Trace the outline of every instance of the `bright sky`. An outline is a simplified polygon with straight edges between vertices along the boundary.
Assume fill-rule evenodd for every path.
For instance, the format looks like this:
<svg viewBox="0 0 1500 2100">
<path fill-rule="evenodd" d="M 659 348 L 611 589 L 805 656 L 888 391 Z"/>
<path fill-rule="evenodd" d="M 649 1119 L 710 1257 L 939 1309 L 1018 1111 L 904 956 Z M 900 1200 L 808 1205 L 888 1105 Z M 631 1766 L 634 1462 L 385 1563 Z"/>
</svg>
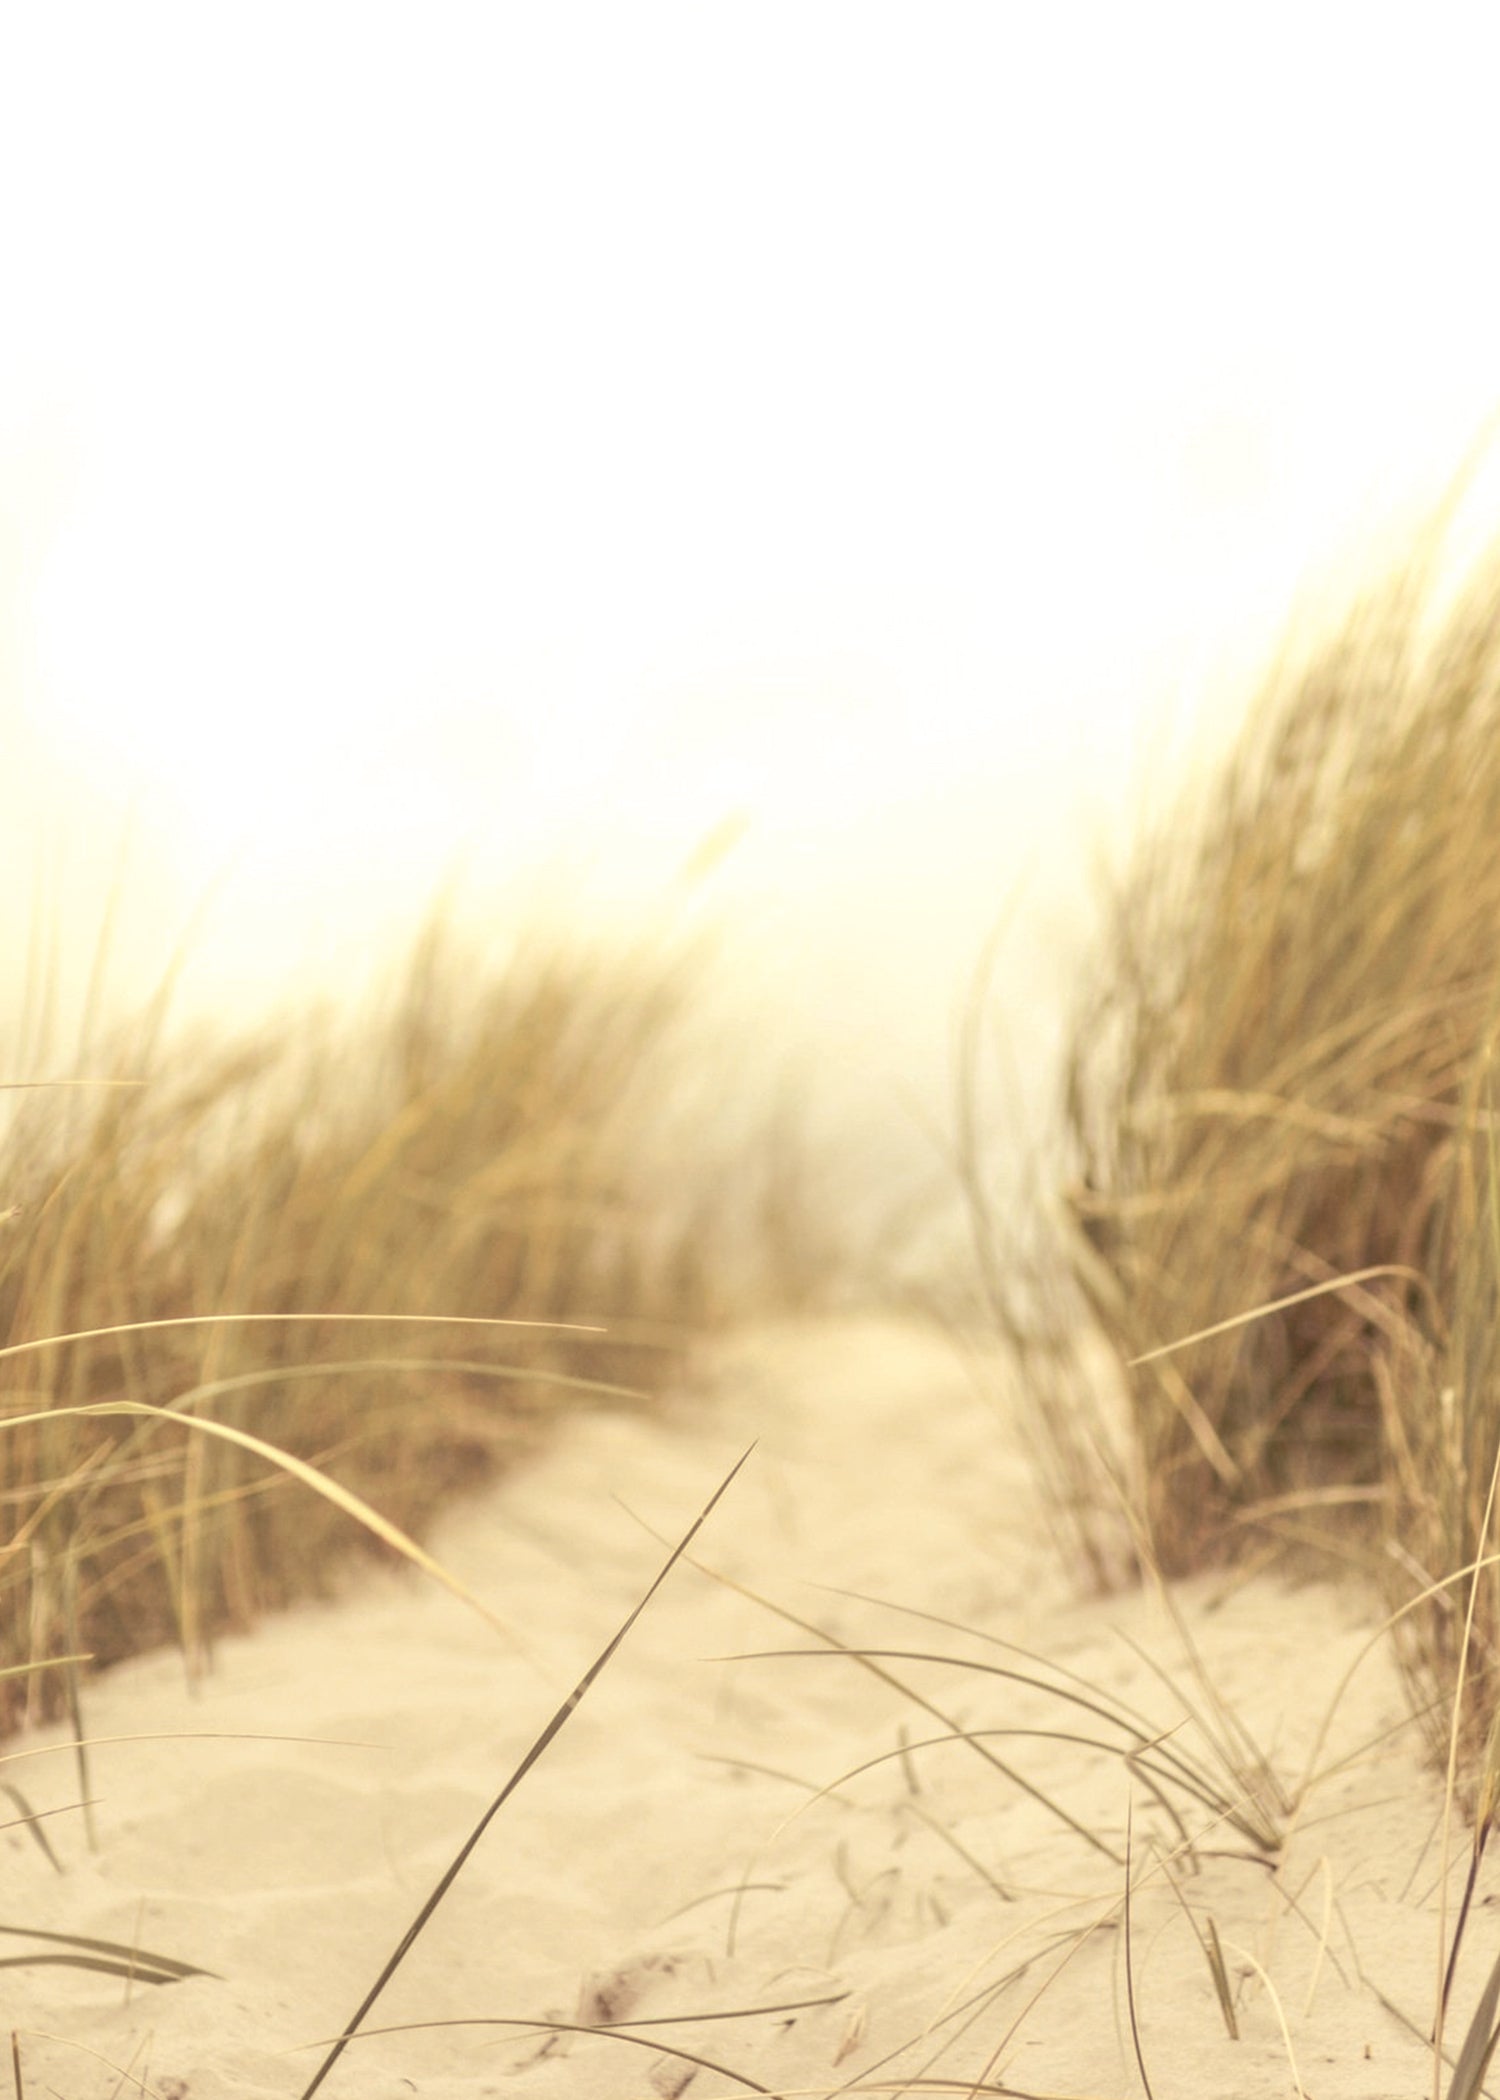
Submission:
<svg viewBox="0 0 1500 2100">
<path fill-rule="evenodd" d="M 115 976 L 144 991 L 200 906 L 188 1004 L 236 1015 L 314 983 L 349 984 L 462 857 L 479 911 L 564 874 L 592 909 L 634 910 L 726 818 L 745 826 L 705 893 L 745 925 L 745 983 L 843 1062 L 924 1092 L 944 1068 L 950 1014 L 988 927 L 1028 870 L 1013 967 L 1018 1011 L 1044 992 L 1091 832 L 1129 811 L 1161 725 L 1220 725 L 1299 589 L 1445 480 L 1500 400 L 1498 34 L 1488 9 L 1258 8 L 704 0 L 678 5 L 59 5 L 17 0 L 0 33 L 0 715 L 8 756 L 0 797 L 9 979 L 18 985 L 31 903 L 56 916 L 71 971 L 94 933 L 127 815 L 134 831 Z"/>
</svg>

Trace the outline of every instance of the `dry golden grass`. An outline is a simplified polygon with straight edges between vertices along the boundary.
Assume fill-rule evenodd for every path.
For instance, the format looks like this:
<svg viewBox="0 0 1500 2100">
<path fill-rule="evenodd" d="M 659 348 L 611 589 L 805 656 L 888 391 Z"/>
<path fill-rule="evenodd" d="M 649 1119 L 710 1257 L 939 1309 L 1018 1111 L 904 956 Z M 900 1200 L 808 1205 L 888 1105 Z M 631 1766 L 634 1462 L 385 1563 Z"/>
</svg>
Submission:
<svg viewBox="0 0 1500 2100">
<path fill-rule="evenodd" d="M 379 1009 L 356 1028 L 299 1018 L 240 1046 L 167 1046 L 150 1020 L 68 1076 L 91 1084 L 16 1091 L 0 1157 L 0 1727 L 54 1709 L 75 1673 L 53 1659 L 86 1654 L 102 1663 L 171 1640 L 195 1663 L 215 1633 L 325 1585 L 342 1554 L 373 1537 L 334 1499 L 308 1493 L 273 1459 L 223 1435 L 193 1435 L 159 1414 L 77 1413 L 123 1403 L 205 1418 L 319 1469 L 403 1532 L 419 1536 L 442 1500 L 527 1448 L 556 1409 L 658 1389 L 696 1333 L 731 1313 L 808 1301 L 834 1282 L 842 1259 L 789 1125 L 751 1108 L 731 1141 L 706 1119 L 733 1075 L 693 1069 L 704 1048 L 687 1030 L 702 962 L 663 950 L 610 960 L 523 950 L 497 979 L 478 978 L 433 927 Z"/>
<path fill-rule="evenodd" d="M 1001 1286 L 993 1296 L 1036 1376 L 1050 1473 L 1102 1580 L 1119 1565 L 1111 1498 L 1132 1506 L 1150 1557 L 1170 1574 L 1288 1536 L 1376 1549 L 1399 1602 L 1495 1550 L 1485 1514 L 1500 1431 L 1500 1197 L 1495 1166 L 1493 1052 L 1500 1020 L 1500 560 L 1491 558 L 1458 596 L 1438 592 L 1439 534 L 1409 567 L 1358 604 L 1339 632 L 1300 664 L 1281 664 L 1226 770 L 1142 845 L 1109 900 L 1098 960 L 1072 1031 L 1061 1109 L 1071 1181 L 1054 1250 L 1031 1277 L 1041 1314 Z M 1108 1342 L 1126 1390 L 1131 1449 L 1104 1483 L 1096 1457 L 1108 1433 L 1088 1412 L 1062 1344 L 1086 1307 Z M 1456 1681 L 1467 1599 L 1460 1583 L 1405 1618 L 1405 1651 L 1419 1695 L 1449 1699 Z M 1489 1566 L 1474 1591 L 1464 1738 L 1470 1767 L 1493 1705 L 1500 1580 Z"/>
</svg>

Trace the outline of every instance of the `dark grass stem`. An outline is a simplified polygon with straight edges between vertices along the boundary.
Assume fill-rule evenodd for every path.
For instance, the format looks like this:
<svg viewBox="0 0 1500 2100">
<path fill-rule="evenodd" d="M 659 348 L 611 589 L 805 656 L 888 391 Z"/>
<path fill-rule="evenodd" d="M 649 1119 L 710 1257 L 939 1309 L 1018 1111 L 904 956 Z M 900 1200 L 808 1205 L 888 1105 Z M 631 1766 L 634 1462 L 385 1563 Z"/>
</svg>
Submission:
<svg viewBox="0 0 1500 2100">
<path fill-rule="evenodd" d="M 1123 1918 L 1125 1976 L 1128 2013 L 1133 2049 L 1138 2070 L 1148 2100 L 1155 2100 L 1145 2061 L 1138 2020 L 1134 1980 L 1132 1933 L 1132 1886 L 1133 1804 L 1127 1803 L 1125 1854 L 1125 1888 Z"/>
<path fill-rule="evenodd" d="M 471 1856 L 496 1814 L 553 1742 L 686 1551 L 753 1451 L 753 1443 L 736 1461 L 667 1558 L 652 1583 L 529 1748 L 430 1893 L 355 2012 L 304 2089 L 300 2100 L 312 2100 L 406 1957 Z"/>
</svg>

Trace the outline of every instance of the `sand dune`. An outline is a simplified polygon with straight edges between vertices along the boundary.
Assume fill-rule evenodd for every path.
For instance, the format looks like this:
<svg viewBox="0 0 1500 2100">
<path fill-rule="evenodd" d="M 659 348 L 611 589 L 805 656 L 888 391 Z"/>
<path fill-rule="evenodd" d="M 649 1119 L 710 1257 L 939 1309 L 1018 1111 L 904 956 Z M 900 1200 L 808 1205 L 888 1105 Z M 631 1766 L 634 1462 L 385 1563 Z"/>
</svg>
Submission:
<svg viewBox="0 0 1500 2100">
<path fill-rule="evenodd" d="M 1122 1902 L 1128 1815 L 1135 1877 L 1129 1966 L 1155 2095 L 1294 2093 L 1288 2048 L 1314 2100 L 1430 2091 L 1442 1799 L 1412 1737 L 1389 1658 L 1378 1647 L 1357 1670 L 1319 1747 L 1318 1725 L 1375 1621 L 1355 1593 L 1257 1580 L 1229 1593 L 1188 1585 L 1178 1604 L 1217 1686 L 1291 1789 L 1318 1759 L 1278 1860 L 1182 1790 L 1167 1812 L 1121 1754 L 1062 1736 L 1126 1739 L 1095 1714 L 1015 1680 L 909 1660 L 884 1665 L 941 1711 L 925 1711 L 845 1656 L 723 1661 L 741 1651 L 825 1646 L 750 1598 L 682 1565 L 496 1822 L 322 2090 L 369 2100 L 510 2094 L 531 2100 L 933 2090 L 1116 2096 L 1142 2090 L 1128 2027 Z M 22 1822 L 3 1831 L 4 1927 L 3 2027 L 17 2029 L 22 2093 L 88 2100 L 145 2090 L 176 2100 L 298 2095 L 472 1824 L 746 1444 L 756 1449 L 694 1546 L 697 1559 L 850 1645 L 942 1652 L 1034 1671 L 981 1635 L 1021 1644 L 1168 1734 L 1159 1754 L 1200 1756 L 1227 1799 L 1240 1796 L 1149 1657 L 1199 1703 L 1172 1620 L 1149 1595 L 1079 1601 L 1047 1535 L 1005 1396 L 937 1337 L 890 1323 L 757 1331 L 717 1351 L 678 1420 L 578 1419 L 540 1460 L 448 1518 L 435 1550 L 516 1629 L 510 1646 L 445 1592 L 383 1575 L 223 1646 L 198 1691 L 169 1654 L 121 1668 L 91 1688 L 86 1721 L 97 1742 L 89 1770 L 98 1850 L 88 1847 L 75 1764 L 51 1735 L 10 1744 L 1 1774 L 45 1820 L 55 1867 Z M 96 1935 L 214 1972 L 156 1985 L 41 1963 L 47 1932 Z M 1235 1986 L 1238 2040 L 1228 2036 L 1201 1943 L 1212 1918 Z M 1479 1923 L 1454 1999 L 1457 2035 L 1492 1956 Z M 1045 1731 L 972 1742 L 915 1747 L 956 1727 Z M 967 1636 L 913 1617 L 918 1609 L 965 1622 Z"/>
</svg>

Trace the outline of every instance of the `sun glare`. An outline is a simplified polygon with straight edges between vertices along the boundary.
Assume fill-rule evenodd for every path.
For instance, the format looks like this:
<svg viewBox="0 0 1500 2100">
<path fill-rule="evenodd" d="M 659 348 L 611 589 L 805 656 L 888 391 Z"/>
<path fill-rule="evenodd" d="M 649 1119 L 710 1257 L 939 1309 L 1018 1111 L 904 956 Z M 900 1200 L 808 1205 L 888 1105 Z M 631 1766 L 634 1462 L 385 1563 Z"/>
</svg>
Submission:
<svg viewBox="0 0 1500 2100">
<path fill-rule="evenodd" d="M 731 817 L 746 830 L 721 879 L 847 946 L 819 900 L 882 892 L 882 856 L 920 820 L 943 878 L 993 882 L 995 836 L 1067 873 L 1077 810 L 1117 802 L 1165 720 L 1227 708 L 1303 580 L 1380 517 L 1430 497 L 1492 409 L 1500 320 L 1475 257 L 1487 149 L 1449 104 L 1471 86 L 1366 24 L 1352 56 L 1329 27 L 1249 48 L 1167 7 L 1122 34 L 1102 10 L 1077 28 L 962 5 L 935 16 L 837 6 L 807 10 L 451 11 L 429 23 L 332 7 L 245 20 L 164 8 L 96 18 L 85 49 L 33 8 L 11 74 L 0 173 L 37 208 L 3 227 L 12 305 L 3 436 L 28 552 L 9 556 L 6 708 L 68 784 L 67 827 L 103 838 L 131 810 L 150 880 L 187 910 L 209 884 L 253 883 L 236 935 L 283 960 L 299 923 L 329 909 L 358 947 L 460 861 L 491 884 L 541 864 L 590 866 L 600 895 L 636 896 Z M 959 981 L 994 893 L 927 914 L 954 928 L 947 969 Z M 1371 105 L 1400 94 L 1410 152 L 1393 171 Z M 1334 61 L 1355 77 L 1332 104 L 1316 88 Z M 1413 83 L 1427 68 L 1446 90 L 1424 117 Z"/>
</svg>

